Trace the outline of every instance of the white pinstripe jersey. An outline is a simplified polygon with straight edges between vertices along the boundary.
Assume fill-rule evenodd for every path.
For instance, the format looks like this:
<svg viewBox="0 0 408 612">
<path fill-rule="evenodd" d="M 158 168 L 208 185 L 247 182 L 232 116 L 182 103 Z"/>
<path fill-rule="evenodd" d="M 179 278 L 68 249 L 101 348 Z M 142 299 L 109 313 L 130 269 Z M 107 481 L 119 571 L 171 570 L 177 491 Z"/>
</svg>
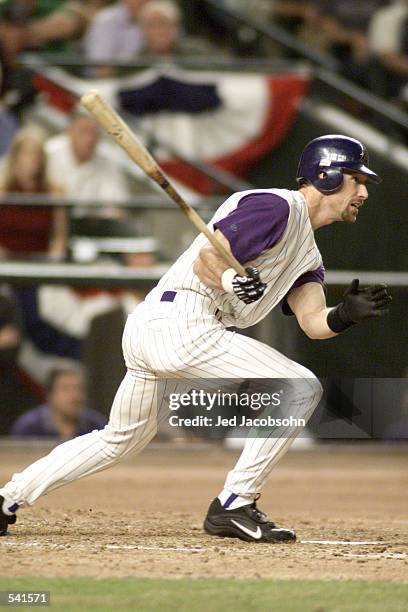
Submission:
<svg viewBox="0 0 408 612">
<path fill-rule="evenodd" d="M 274 194 L 286 201 L 289 206 L 289 214 L 286 227 L 279 241 L 270 248 L 265 249 L 252 261 L 241 261 L 242 264 L 254 266 L 259 270 L 261 280 L 268 285 L 263 296 L 260 300 L 247 305 L 234 295 L 220 290 L 208 288 L 193 272 L 193 266 L 200 250 L 208 241 L 203 234 L 199 235 L 162 278 L 158 284 L 148 295 L 145 301 L 149 304 L 158 303 L 164 291 L 177 291 L 176 302 L 184 303 L 186 308 L 196 317 L 214 312 L 215 308 L 220 311 L 223 325 L 244 328 L 254 325 L 262 319 L 284 298 L 295 282 L 304 273 L 318 269 L 322 264 L 322 258 L 315 242 L 307 207 L 304 197 L 300 192 L 281 189 L 260 189 L 235 193 L 219 207 L 208 225 L 212 232 L 214 223 L 223 219 L 236 209 L 241 199 L 252 194 Z"/>
</svg>

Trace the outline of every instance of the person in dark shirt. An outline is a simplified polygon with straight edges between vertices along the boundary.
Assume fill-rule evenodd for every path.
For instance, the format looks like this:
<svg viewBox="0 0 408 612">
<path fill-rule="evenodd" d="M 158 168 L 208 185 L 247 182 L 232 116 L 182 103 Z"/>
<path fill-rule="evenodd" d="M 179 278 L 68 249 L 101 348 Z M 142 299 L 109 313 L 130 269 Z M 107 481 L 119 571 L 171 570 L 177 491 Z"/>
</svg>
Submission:
<svg viewBox="0 0 408 612">
<path fill-rule="evenodd" d="M 0 419 L 0 436 L 8 434 L 11 426 L 17 417 L 37 404 L 43 398 L 37 389 L 33 388 L 18 366 L 18 357 L 22 342 L 21 315 L 18 304 L 10 290 L 5 286 L 0 286 L 0 404 L 1 408 Z"/>
<path fill-rule="evenodd" d="M 318 17 L 315 25 L 324 33 L 328 40 L 330 52 L 342 65 L 344 74 L 349 78 L 353 79 L 364 85 L 367 71 L 369 58 L 368 27 L 372 14 L 379 9 L 390 4 L 390 0 L 367 0 L 363 2 L 357 2 L 353 0 L 338 0 L 334 2 L 327 0 L 312 0 L 312 5 L 317 12 Z"/>
<path fill-rule="evenodd" d="M 51 372 L 48 385 L 47 402 L 31 410 L 19 417 L 12 427 L 11 434 L 17 437 L 55 437 L 61 439 L 69 439 L 92 431 L 96 429 L 102 429 L 106 423 L 106 418 L 98 412 L 85 407 L 84 377 L 82 372 L 74 367 L 64 369 L 56 369 Z"/>
</svg>

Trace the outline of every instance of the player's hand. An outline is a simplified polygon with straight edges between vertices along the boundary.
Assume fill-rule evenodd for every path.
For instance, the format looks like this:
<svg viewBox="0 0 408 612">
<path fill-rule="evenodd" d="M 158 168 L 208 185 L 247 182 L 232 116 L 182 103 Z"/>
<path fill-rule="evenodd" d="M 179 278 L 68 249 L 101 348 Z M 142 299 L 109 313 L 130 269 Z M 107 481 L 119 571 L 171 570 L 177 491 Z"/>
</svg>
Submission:
<svg viewBox="0 0 408 612">
<path fill-rule="evenodd" d="M 343 301 L 335 308 L 330 311 L 327 318 L 327 322 L 329 326 L 334 332 L 339 333 L 349 327 L 366 319 L 373 318 L 377 318 L 383 316 L 389 312 L 387 305 L 391 302 L 392 298 L 388 292 L 385 284 L 379 284 L 360 289 L 358 279 L 354 279 L 346 291 L 343 296 Z"/>
<path fill-rule="evenodd" d="M 390 312 L 386 307 L 391 301 L 392 297 L 388 294 L 386 284 L 378 284 L 363 289 L 359 289 L 359 279 L 354 279 L 349 287 L 344 294 L 340 316 L 355 323 L 357 323 L 365 319 L 380 317 Z"/>
<path fill-rule="evenodd" d="M 259 272 L 256 268 L 252 267 L 245 268 L 248 276 L 243 276 L 235 275 L 232 281 L 233 290 L 236 296 L 247 304 L 249 304 L 258 300 L 262 297 L 266 288 L 266 283 L 261 282 Z"/>
</svg>

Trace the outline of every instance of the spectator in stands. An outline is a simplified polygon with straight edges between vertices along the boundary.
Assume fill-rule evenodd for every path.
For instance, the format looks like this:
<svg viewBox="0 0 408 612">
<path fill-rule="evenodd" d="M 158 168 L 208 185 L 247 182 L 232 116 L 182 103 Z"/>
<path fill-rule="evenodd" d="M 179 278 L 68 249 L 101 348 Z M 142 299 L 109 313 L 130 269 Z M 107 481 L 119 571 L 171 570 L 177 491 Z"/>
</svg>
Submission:
<svg viewBox="0 0 408 612">
<path fill-rule="evenodd" d="M 248 13 L 251 17 L 255 15 L 263 22 L 269 18 L 271 4 L 273 0 L 220 0 L 216 3 L 212 4 L 192 2 L 188 0 L 178 0 L 178 4 L 182 7 L 188 29 L 191 34 L 205 37 L 226 55 L 235 55 L 244 57 L 261 55 L 261 37 L 249 27 L 242 25 L 228 14 L 223 12 L 223 7 L 244 13 Z M 219 10 L 218 3 L 221 9 Z"/>
<path fill-rule="evenodd" d="M 88 433 L 95 429 L 102 429 L 106 423 L 106 418 L 96 411 L 85 407 L 85 400 L 84 377 L 82 371 L 76 368 L 70 369 L 57 369 L 51 372 L 47 388 L 47 399 L 46 403 L 35 408 L 22 415 L 12 426 L 11 434 L 20 437 L 46 437 L 57 438 L 61 440 L 68 439 Z"/>
<path fill-rule="evenodd" d="M 7 69 L 7 88 L 9 92 L 7 103 L 18 115 L 28 106 L 32 103 L 36 93 L 32 83 L 32 72 L 16 61 L 20 52 L 26 49 L 41 49 L 52 52 L 65 50 L 70 45 L 81 47 L 79 42 L 97 10 L 107 2 L 105 0 L 4 0 L 0 4 L 0 42 L 4 63 Z"/>
<path fill-rule="evenodd" d="M 14 363 L 18 352 L 21 340 L 21 322 L 18 308 L 14 300 L 8 296 L 0 292 L 0 369 L 5 368 Z"/>
<path fill-rule="evenodd" d="M 315 18 L 315 12 L 311 0 L 277 0 L 272 3 L 274 16 L 290 30 L 296 33 L 299 26 L 306 22 L 306 23 Z"/>
<path fill-rule="evenodd" d="M 271 19 L 280 21 L 288 29 L 295 32 L 299 25 L 300 25 L 312 17 L 313 8 L 310 0 L 221 0 L 220 4 L 261 20 L 267 21 Z"/>
<path fill-rule="evenodd" d="M 188 19 L 190 28 L 196 33 L 203 35 L 203 29 L 207 37 L 214 41 L 223 48 L 227 45 L 228 49 L 233 49 L 234 54 L 244 57 L 253 56 L 271 56 L 290 55 L 290 52 L 270 39 L 261 36 L 249 27 L 241 24 L 227 14 L 218 10 L 218 6 L 193 3 L 189 0 L 179 0 Z M 248 16 L 250 20 L 255 20 L 261 24 L 276 23 L 297 36 L 308 37 L 308 45 L 311 41 L 309 29 L 303 32 L 303 26 L 308 25 L 315 17 L 315 11 L 311 0 L 218 0 L 217 5 Z M 317 46 L 315 40 L 316 34 L 313 28 L 313 46 Z"/>
<path fill-rule="evenodd" d="M 376 70 L 376 76 L 383 76 L 383 79 L 379 78 L 375 79 L 377 93 L 384 96 L 397 98 L 402 87 L 407 84 L 408 78 L 408 0 L 399 0 L 395 4 L 382 8 L 375 12 L 370 22 L 369 33 L 369 47 L 375 61 L 375 66 L 381 68 L 381 74 Z"/>
<path fill-rule="evenodd" d="M 95 208 L 90 215 L 89 207 L 79 206 L 74 208 L 73 216 L 79 217 L 87 216 L 111 218 L 119 218 L 124 215 L 120 209 L 111 204 L 129 198 L 129 190 L 125 178 L 115 161 L 104 156 L 98 148 L 100 133 L 97 122 L 91 117 L 79 110 L 75 110 L 71 122 L 67 131 L 48 140 L 46 144 L 46 150 L 48 157 L 48 176 L 52 182 L 59 182 L 66 196 L 92 205 L 99 200 L 107 203 L 104 208 Z"/>
<path fill-rule="evenodd" d="M 318 23 L 316 5 L 315 7 L 312 0 L 275 0 L 271 5 L 272 14 L 270 19 L 287 30 L 310 48 L 315 48 L 322 51 L 326 42 L 324 34 L 316 27 L 316 23 Z M 281 50 L 285 56 L 292 57 L 299 57 L 297 53 L 288 49 Z"/>
<path fill-rule="evenodd" d="M 208 54 L 210 50 L 208 45 L 202 40 L 183 36 L 181 23 L 182 19 L 181 13 L 177 5 L 170 1 L 166 0 L 151 0 L 140 9 L 139 16 L 139 24 L 141 29 L 143 42 L 140 53 L 144 55 L 165 55 L 190 57 L 194 55 Z"/>
<path fill-rule="evenodd" d="M 159 241 L 155 238 L 151 236 L 145 236 L 138 239 L 138 248 L 127 252 L 123 253 L 123 264 L 129 268 L 150 268 L 157 264 L 158 260 Z M 146 294 L 144 293 L 143 300 Z"/>
<path fill-rule="evenodd" d="M 117 299 L 110 309 L 93 316 L 83 353 L 83 358 L 88 373 L 90 405 L 95 408 L 97 407 L 104 412 L 109 412 L 117 388 L 124 375 L 126 370 L 121 351 L 121 338 L 127 317 L 146 296 L 147 289 L 136 285 L 116 294 Z M 144 269 L 150 268 L 156 265 L 158 261 L 159 241 L 150 235 L 137 239 L 138 247 L 135 243 L 134 250 L 122 253 L 122 262 L 127 268 Z M 100 349 L 107 346 L 106 350 Z"/>
<path fill-rule="evenodd" d="M 27 48 L 42 48 L 47 46 L 48 50 L 60 50 L 64 47 L 59 44 L 67 41 L 78 40 L 84 33 L 98 10 L 106 4 L 106 0 L 43 0 L 7 0 L 0 4 L 0 35 L 8 60 L 13 64 L 20 51 Z"/>
<path fill-rule="evenodd" d="M 8 106 L 5 102 L 4 96 L 6 93 L 9 86 L 9 70 L 5 60 L 0 40 L 0 157 L 6 154 L 10 146 L 12 140 L 18 127 L 17 117 L 9 110 Z"/>
<path fill-rule="evenodd" d="M 337 0 L 333 2 L 329 0 L 313 0 L 314 7 L 317 11 L 316 27 L 324 33 L 328 39 L 330 52 L 341 64 L 346 75 L 362 84 L 368 85 L 367 77 L 368 73 L 369 50 L 367 30 L 370 18 L 375 11 L 388 4 L 390 0 L 366 0 L 360 3 L 353 0 Z"/>
<path fill-rule="evenodd" d="M 43 194 L 50 195 L 60 195 L 62 191 L 56 186 L 51 184 L 46 177 L 46 155 L 44 149 L 44 134 L 34 126 L 20 130 L 13 140 L 10 151 L 5 161 L 4 171 L 0 179 L 0 196 L 2 200 L 0 207 L 1 222 L 0 227 L 0 255 L 45 253 L 54 258 L 60 258 L 65 254 L 66 230 L 66 217 L 64 209 L 60 208 L 7 205 L 7 194 L 19 194 L 26 196 Z"/>
<path fill-rule="evenodd" d="M 17 303 L 12 294 L 3 287 L 0 287 L 0 404 L 1 408 L 0 415 L 0 436 L 8 433 L 13 421 L 26 410 L 38 403 L 40 396 L 35 395 L 35 390 L 29 387 L 17 364 L 18 356 L 22 340 L 21 321 L 21 314 Z"/>
<path fill-rule="evenodd" d="M 93 62 L 101 62 L 122 61 L 126 62 L 134 59 L 140 52 L 142 45 L 142 33 L 138 22 L 140 10 L 148 0 L 119 0 L 114 4 L 100 11 L 95 17 L 84 39 L 84 50 L 87 59 Z M 115 71 L 107 66 L 95 70 L 95 75 L 100 77 L 111 75 Z"/>
</svg>

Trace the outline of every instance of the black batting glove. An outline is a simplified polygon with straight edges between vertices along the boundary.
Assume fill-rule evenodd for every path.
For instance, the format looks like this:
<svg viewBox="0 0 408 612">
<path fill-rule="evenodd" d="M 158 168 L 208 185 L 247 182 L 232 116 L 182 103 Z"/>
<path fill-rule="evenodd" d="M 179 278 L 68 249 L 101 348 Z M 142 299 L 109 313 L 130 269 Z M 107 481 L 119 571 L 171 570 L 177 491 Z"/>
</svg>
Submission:
<svg viewBox="0 0 408 612">
<path fill-rule="evenodd" d="M 342 302 L 336 307 L 330 311 L 327 317 L 327 321 L 328 325 L 333 332 L 339 333 L 349 327 L 366 319 L 373 318 L 377 318 L 383 316 L 389 312 L 387 305 L 391 302 L 392 298 L 387 292 L 387 288 L 385 284 L 378 284 L 363 289 L 359 289 L 359 279 L 354 279 L 344 294 Z"/>
<path fill-rule="evenodd" d="M 233 291 L 238 298 L 247 304 L 253 303 L 262 297 L 266 288 L 266 283 L 261 282 L 259 272 L 255 267 L 246 267 L 247 276 L 241 276 L 237 275 L 233 278 L 232 283 Z"/>
</svg>

